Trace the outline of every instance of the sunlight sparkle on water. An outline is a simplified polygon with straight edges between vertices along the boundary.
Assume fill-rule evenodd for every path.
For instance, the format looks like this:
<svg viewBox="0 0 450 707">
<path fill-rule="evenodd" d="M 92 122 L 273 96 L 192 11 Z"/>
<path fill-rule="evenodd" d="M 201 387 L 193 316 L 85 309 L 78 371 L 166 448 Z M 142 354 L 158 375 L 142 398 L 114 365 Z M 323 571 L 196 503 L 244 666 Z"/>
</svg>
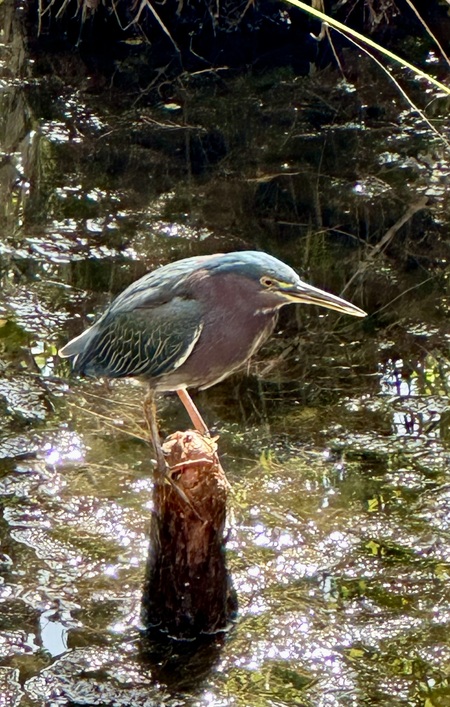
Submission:
<svg viewBox="0 0 450 707">
<path fill-rule="evenodd" d="M 203 694 L 200 701 L 193 704 L 197 705 L 205 705 L 216 707 L 227 707 L 236 704 L 236 701 L 234 697 L 228 698 L 218 697 L 218 695 L 212 692 L 208 691 Z"/>
<path fill-rule="evenodd" d="M 292 581 L 296 581 L 300 578 L 307 576 L 312 577 L 318 572 L 318 564 L 312 563 L 306 564 L 294 558 L 289 558 L 282 554 L 281 554 L 276 558 L 275 563 L 276 571 L 280 578 L 280 583 L 287 584 Z"/>
<path fill-rule="evenodd" d="M 61 446 L 56 446 L 55 443 L 46 443 L 43 448 L 43 450 L 45 457 L 45 462 L 49 465 L 53 466 L 67 462 L 74 462 L 81 461 L 84 457 L 84 446 L 78 436 L 74 434 L 70 441 L 66 438 L 63 437 Z"/>
<path fill-rule="evenodd" d="M 86 192 L 85 197 L 90 200 L 93 201 L 98 202 L 105 198 L 110 194 L 104 190 L 98 188 L 96 189 L 91 189 L 90 191 Z"/>
<path fill-rule="evenodd" d="M 53 122 L 41 123 L 41 132 L 50 142 L 57 143 L 64 143 L 69 142 L 78 143 L 82 142 L 81 137 L 70 135 L 67 125 L 60 121 L 51 121 Z"/>
<path fill-rule="evenodd" d="M 107 565 L 104 569 L 104 574 L 110 577 L 117 577 L 119 568 L 117 565 Z"/>
<path fill-rule="evenodd" d="M 195 228 L 192 226 L 186 224 L 182 224 L 174 222 L 166 222 L 160 221 L 154 224 L 159 232 L 169 238 L 185 238 L 191 240 L 197 240 L 201 241 L 211 236 L 211 231 L 205 228 Z"/>
<path fill-rule="evenodd" d="M 81 192 L 82 188 L 82 184 L 77 184 L 77 185 L 58 187 L 55 190 L 55 195 L 61 198 L 66 198 L 70 195 L 75 195 Z M 72 219 L 71 222 L 75 227 L 76 221 Z M 55 221 L 52 222 L 55 223 Z"/>
<path fill-rule="evenodd" d="M 272 540 L 265 527 L 261 524 L 257 524 L 254 529 L 256 535 L 254 539 L 254 543 L 259 546 L 268 547 L 272 545 Z"/>
</svg>

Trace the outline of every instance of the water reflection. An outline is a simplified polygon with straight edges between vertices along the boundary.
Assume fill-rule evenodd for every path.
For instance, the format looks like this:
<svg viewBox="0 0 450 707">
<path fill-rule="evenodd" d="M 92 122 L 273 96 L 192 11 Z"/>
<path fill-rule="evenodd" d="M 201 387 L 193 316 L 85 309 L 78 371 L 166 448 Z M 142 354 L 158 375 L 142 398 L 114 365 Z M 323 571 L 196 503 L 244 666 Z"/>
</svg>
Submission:
<svg viewBox="0 0 450 707">
<path fill-rule="evenodd" d="M 2 3 L 0 10 L 12 46 L 2 46 L 0 244 L 0 491 L 2 499 L 0 582 L 0 693 L 12 706 L 24 699 L 48 704 L 183 705 L 310 705 L 316 707 L 373 705 L 445 705 L 450 693 L 447 668 L 450 658 L 449 439 L 446 278 L 446 155 L 418 129 L 411 112 L 401 114 L 390 100 L 379 123 L 367 109 L 379 105 L 381 92 L 358 98 L 361 88 L 326 76 L 298 81 L 290 75 L 229 80 L 224 85 L 182 85 L 183 110 L 170 113 L 148 105 L 144 113 L 113 98 L 47 79 L 16 80 L 30 69 L 13 3 Z M 199 651 L 172 647 L 162 654 L 141 639 L 139 613 L 152 499 L 152 463 L 142 418 L 140 389 L 126 383 L 107 388 L 97 381 L 73 381 L 56 356 L 58 345 L 83 329 L 113 294 L 154 266 L 186 255 L 250 246 L 264 248 L 299 266 L 318 284 L 339 291 L 375 238 L 396 223 L 409 203 L 423 193 L 437 200 L 366 273 L 363 286 L 373 318 L 364 331 L 332 318 L 301 311 L 281 319 L 276 336 L 247 376 L 238 378 L 200 396 L 202 410 L 221 435 L 222 458 L 233 486 L 228 559 L 241 606 L 236 629 Z M 161 406 L 167 430 L 187 424 L 169 396 Z"/>
<path fill-rule="evenodd" d="M 77 622 L 72 619 L 70 611 L 57 605 L 47 610 L 42 612 L 39 618 L 40 638 L 43 648 L 50 653 L 53 658 L 66 652 L 68 648 L 68 638 L 69 630 L 77 626 Z"/>
</svg>

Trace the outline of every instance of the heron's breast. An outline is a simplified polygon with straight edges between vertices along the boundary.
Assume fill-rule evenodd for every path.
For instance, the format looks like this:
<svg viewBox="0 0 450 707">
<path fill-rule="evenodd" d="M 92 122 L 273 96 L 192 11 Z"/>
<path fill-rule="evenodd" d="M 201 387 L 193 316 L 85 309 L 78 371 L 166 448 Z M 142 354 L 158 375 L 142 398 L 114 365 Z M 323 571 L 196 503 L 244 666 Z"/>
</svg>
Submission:
<svg viewBox="0 0 450 707">
<path fill-rule="evenodd" d="M 206 388 L 225 378 L 243 365 L 273 331 L 277 318 L 276 309 L 264 310 L 260 298 L 260 285 L 233 273 L 208 278 L 201 271 L 191 281 L 192 291 L 202 313 L 202 331 L 192 350 L 184 361 L 172 371 L 158 379 L 157 386 L 160 390 L 170 390 L 180 386 Z"/>
<path fill-rule="evenodd" d="M 162 390 L 167 385 L 167 389 L 180 386 L 195 387 L 202 389 L 209 387 L 222 380 L 243 366 L 246 362 L 264 342 L 272 332 L 277 318 L 277 314 L 252 314 L 244 324 L 239 317 L 233 316 L 231 312 L 227 320 L 217 321 L 212 325 L 205 325 L 201 335 L 190 355 L 181 366 L 158 382 L 157 387 Z"/>
</svg>

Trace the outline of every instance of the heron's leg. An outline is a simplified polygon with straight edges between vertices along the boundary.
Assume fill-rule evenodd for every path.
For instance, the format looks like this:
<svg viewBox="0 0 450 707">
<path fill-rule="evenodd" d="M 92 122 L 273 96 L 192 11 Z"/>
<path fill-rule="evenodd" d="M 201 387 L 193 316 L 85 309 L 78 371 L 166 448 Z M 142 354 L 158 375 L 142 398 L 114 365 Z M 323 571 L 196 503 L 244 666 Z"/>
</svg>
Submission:
<svg viewBox="0 0 450 707">
<path fill-rule="evenodd" d="M 158 472 L 164 475 L 166 475 L 167 468 L 159 434 L 156 413 L 155 392 L 149 387 L 146 395 L 144 399 L 144 412 L 150 433 L 151 440 L 153 445 L 156 457 L 157 467 Z"/>
<path fill-rule="evenodd" d="M 195 428 L 200 434 L 204 436 L 209 435 L 209 431 L 207 426 L 200 413 L 186 389 L 181 388 L 176 391 L 190 418 Z"/>
<path fill-rule="evenodd" d="M 179 486 L 172 478 L 169 471 L 162 448 L 157 421 L 155 395 L 154 391 L 149 387 L 146 395 L 144 399 L 144 413 L 149 428 L 150 434 L 156 457 L 157 465 L 157 470 L 161 477 L 167 480 L 180 496 L 187 505 L 192 509 L 195 514 L 199 517 L 197 512 L 183 490 Z M 199 419 L 201 420 L 200 414 Z"/>
</svg>

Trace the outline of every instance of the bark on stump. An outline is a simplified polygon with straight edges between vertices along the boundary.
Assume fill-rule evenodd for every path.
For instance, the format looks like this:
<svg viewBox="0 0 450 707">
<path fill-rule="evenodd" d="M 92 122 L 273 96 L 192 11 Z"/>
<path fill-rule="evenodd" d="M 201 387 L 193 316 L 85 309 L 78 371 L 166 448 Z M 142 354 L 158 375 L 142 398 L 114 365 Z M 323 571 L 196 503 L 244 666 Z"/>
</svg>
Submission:
<svg viewBox="0 0 450 707">
<path fill-rule="evenodd" d="M 224 531 L 227 496 L 229 485 L 218 459 L 216 442 L 193 431 L 173 433 L 164 443 L 163 448 L 173 485 L 158 475 L 154 490 L 154 508 L 150 531 L 150 545 L 142 603 L 142 617 L 146 628 L 153 632 L 166 633 L 176 638 L 192 638 L 225 630 L 235 607 L 235 600 L 225 562 L 224 545 Z"/>
</svg>

